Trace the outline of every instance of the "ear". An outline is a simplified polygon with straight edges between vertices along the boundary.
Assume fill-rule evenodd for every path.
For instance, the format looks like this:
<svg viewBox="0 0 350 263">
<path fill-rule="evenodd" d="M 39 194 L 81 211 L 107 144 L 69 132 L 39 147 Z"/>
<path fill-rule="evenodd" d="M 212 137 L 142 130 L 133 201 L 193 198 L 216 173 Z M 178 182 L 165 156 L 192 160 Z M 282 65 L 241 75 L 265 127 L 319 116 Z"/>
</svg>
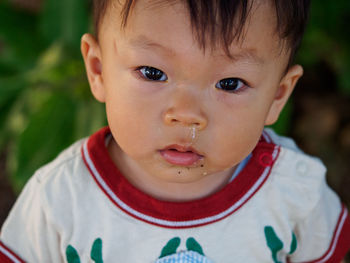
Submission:
<svg viewBox="0 0 350 263">
<path fill-rule="evenodd" d="M 92 93 L 97 100 L 101 102 L 105 102 L 105 94 L 102 75 L 102 63 L 100 46 L 94 37 L 90 34 L 83 34 L 81 41 L 81 50 L 85 65 L 88 79 Z"/>
<path fill-rule="evenodd" d="M 265 122 L 265 125 L 271 125 L 275 123 L 277 121 L 280 114 L 296 85 L 298 80 L 303 74 L 303 68 L 299 65 L 295 65 L 291 67 L 290 67 L 288 71 L 282 79 L 276 92 L 275 97 L 270 108 L 268 115 Z"/>
</svg>

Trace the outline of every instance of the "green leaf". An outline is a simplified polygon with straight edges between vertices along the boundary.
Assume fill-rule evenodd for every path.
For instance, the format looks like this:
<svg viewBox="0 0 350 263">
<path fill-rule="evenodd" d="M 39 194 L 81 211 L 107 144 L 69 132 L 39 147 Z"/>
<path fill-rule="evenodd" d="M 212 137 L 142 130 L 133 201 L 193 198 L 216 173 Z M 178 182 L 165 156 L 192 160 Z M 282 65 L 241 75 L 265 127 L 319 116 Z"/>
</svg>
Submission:
<svg viewBox="0 0 350 263">
<path fill-rule="evenodd" d="M 332 0 L 326 0 L 322 1 L 312 1 L 310 20 L 307 27 L 298 57 L 297 62 L 308 68 L 317 67 L 317 64 L 322 63 L 327 63 L 337 77 L 337 81 L 333 84 L 338 91 L 345 95 L 350 95 L 350 80 L 348 77 L 350 74 L 350 67 L 348 66 L 349 56 L 347 53 L 349 52 L 350 36 L 350 27 L 348 26 L 348 22 L 350 15 L 350 1 L 346 0 L 338 0 L 336 6 Z"/>
<path fill-rule="evenodd" d="M 0 109 L 1 115 L 3 114 L 2 107 L 3 107 L 8 104 L 11 100 L 15 99 L 18 95 L 25 87 L 25 82 L 22 76 L 15 76 L 17 77 L 1 78 L 0 79 Z"/>
<path fill-rule="evenodd" d="M 17 190 L 22 188 L 25 183 L 34 172 L 37 169 L 44 164 L 51 160 L 61 151 L 73 142 L 72 136 L 75 118 L 74 118 L 76 109 L 75 104 L 70 97 L 60 94 L 53 94 L 42 106 L 38 111 L 33 114 L 30 119 L 28 125 L 19 138 L 17 153 L 15 159 L 17 163 L 17 167 L 14 178 L 15 188 Z"/>
<path fill-rule="evenodd" d="M 4 135 L 7 133 L 7 127 L 9 124 L 8 119 L 12 116 L 10 114 L 14 104 L 16 103 L 22 92 L 26 86 L 25 81 L 22 76 L 15 77 L 9 78 L 0 78 L 0 147 L 8 137 Z"/>
<path fill-rule="evenodd" d="M 74 51 L 78 51 L 80 46 L 80 39 L 83 33 L 85 33 L 88 29 L 89 22 L 88 1 L 84 0 L 48 0 L 44 2 L 44 11 L 41 17 L 40 25 L 41 31 L 43 35 L 48 43 L 52 43 L 58 39 L 62 41 L 67 45 L 75 49 Z"/>
<path fill-rule="evenodd" d="M 107 125 L 107 123 L 104 104 L 97 102 L 91 95 L 90 99 L 86 100 L 79 99 L 77 107 L 77 115 L 74 132 L 75 131 L 74 137 L 77 139 L 91 135 L 93 133 L 102 127 Z"/>
<path fill-rule="evenodd" d="M 37 24 L 37 16 L 14 8 L 6 3 L 0 3 L 0 15 L 1 19 L 0 28 L 0 65 L 6 65 L 16 71 L 26 70 L 31 68 L 37 57 L 44 45 L 43 41 L 40 38 Z"/>
</svg>

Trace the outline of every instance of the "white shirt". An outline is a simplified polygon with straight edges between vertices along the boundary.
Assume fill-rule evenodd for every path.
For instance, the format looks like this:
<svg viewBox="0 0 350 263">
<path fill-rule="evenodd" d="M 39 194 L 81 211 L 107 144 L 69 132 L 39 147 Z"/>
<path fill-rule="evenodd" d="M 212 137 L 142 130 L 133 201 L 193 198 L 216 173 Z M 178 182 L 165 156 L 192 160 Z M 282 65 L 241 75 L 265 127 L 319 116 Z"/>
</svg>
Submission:
<svg viewBox="0 0 350 263">
<path fill-rule="evenodd" d="M 129 183 L 116 167 L 109 156 L 104 142 L 110 130 L 104 128 L 87 139 L 80 140 L 62 153 L 52 162 L 38 170 L 25 187 L 3 226 L 0 236 L 0 262 L 51 262 L 93 262 L 97 263 L 120 262 L 126 263 L 209 262 L 223 263 L 228 262 L 249 263 L 260 262 L 338 262 L 350 248 L 350 222 L 347 211 L 337 196 L 327 185 L 325 179 L 326 169 L 318 159 L 306 155 L 297 148 L 291 139 L 277 136 L 272 130 L 265 130 L 246 165 L 226 187 L 208 197 L 190 202 L 167 202 L 158 200 L 142 192 Z"/>
</svg>

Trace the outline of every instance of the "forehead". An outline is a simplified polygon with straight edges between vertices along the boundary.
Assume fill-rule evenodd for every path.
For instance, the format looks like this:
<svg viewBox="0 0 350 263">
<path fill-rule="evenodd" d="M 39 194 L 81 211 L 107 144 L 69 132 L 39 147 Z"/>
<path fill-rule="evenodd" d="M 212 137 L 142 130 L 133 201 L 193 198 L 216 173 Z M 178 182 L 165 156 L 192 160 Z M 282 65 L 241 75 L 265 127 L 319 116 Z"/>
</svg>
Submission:
<svg viewBox="0 0 350 263">
<path fill-rule="evenodd" d="M 209 49 L 213 54 L 221 56 L 228 55 L 235 59 L 235 50 L 240 49 L 246 51 L 240 54 L 246 58 L 262 62 L 264 58 L 257 55 L 259 53 L 268 54 L 272 53 L 281 54 L 281 41 L 276 31 L 276 16 L 274 6 L 271 5 L 271 1 L 254 1 L 242 31 L 241 38 L 236 38 L 229 46 L 229 55 L 225 50 L 221 40 L 220 29 L 219 27 L 214 42 L 206 41 L 206 48 L 203 48 L 198 41 L 196 29 L 191 26 L 190 13 L 186 5 L 186 1 L 138 0 L 132 4 L 125 29 L 121 27 L 122 19 L 120 15 L 124 2 L 114 1 L 108 12 L 108 19 L 113 22 L 109 23 L 118 33 L 119 39 L 123 38 L 128 41 L 132 46 L 142 48 L 153 47 L 167 49 L 170 51 L 176 50 L 180 45 L 183 48 L 189 48 L 195 45 L 205 52 Z M 236 20 L 240 17 L 238 12 Z"/>
</svg>

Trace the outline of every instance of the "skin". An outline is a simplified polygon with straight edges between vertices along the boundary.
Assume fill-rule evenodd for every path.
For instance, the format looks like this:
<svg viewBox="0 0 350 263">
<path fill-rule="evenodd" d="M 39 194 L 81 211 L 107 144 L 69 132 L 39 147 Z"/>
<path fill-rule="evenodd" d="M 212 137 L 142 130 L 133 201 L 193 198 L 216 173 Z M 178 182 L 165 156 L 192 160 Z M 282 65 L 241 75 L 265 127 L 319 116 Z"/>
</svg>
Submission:
<svg viewBox="0 0 350 263">
<path fill-rule="evenodd" d="M 275 31 L 275 16 L 273 7 L 266 0 L 254 6 L 249 22 L 245 28 L 246 35 L 241 43 L 234 42 L 230 48 L 235 60 L 229 60 L 221 46 L 203 51 L 198 45 L 191 30 L 188 13 L 180 0 L 169 4 L 152 5 L 149 1 L 139 0 L 130 14 L 127 26 L 123 31 L 120 26 L 119 7 L 116 3 L 109 8 L 100 26 L 99 42 L 89 33 L 82 37 L 81 48 L 92 93 L 98 101 L 105 103 L 108 122 L 114 139 L 110 143 L 108 147 L 111 158 L 127 179 L 140 190 L 158 199 L 172 201 L 189 201 L 207 196 L 221 189 L 228 181 L 236 167 L 255 147 L 265 126 L 275 122 L 303 72 L 302 66 L 294 65 L 285 71 L 289 56 L 289 50 L 281 47 L 281 41 Z M 164 160 L 159 151 L 172 144 L 191 146 L 204 157 L 191 166 L 174 165 Z M 216 88 L 216 82 L 226 78 L 241 78 L 248 84 L 235 93 Z M 138 70 L 139 66 L 150 66 L 165 72 L 167 81 L 146 81 Z M 193 142 L 190 130 L 192 126 L 196 127 L 196 137 Z"/>
</svg>

